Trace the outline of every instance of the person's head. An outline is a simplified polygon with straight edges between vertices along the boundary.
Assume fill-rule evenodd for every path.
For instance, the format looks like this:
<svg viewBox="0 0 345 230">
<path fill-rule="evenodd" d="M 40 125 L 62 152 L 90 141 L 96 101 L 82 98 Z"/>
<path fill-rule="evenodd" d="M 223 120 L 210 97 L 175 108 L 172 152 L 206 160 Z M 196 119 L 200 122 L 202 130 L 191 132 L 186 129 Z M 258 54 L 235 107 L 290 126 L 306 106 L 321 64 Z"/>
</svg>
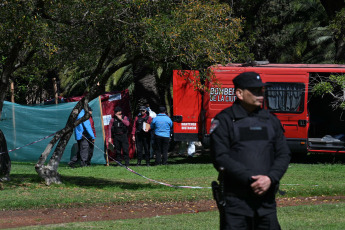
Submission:
<svg viewBox="0 0 345 230">
<path fill-rule="evenodd" d="M 159 113 L 166 113 L 166 107 L 162 106 L 160 106 L 159 109 Z"/>
<path fill-rule="evenodd" d="M 143 115 L 146 113 L 146 107 L 144 106 L 140 106 L 139 109 L 140 114 Z"/>
<path fill-rule="evenodd" d="M 114 110 L 115 115 L 122 115 L 122 108 L 120 106 L 116 106 Z"/>
<path fill-rule="evenodd" d="M 235 92 L 238 99 L 241 105 L 249 112 L 251 112 L 256 109 L 256 108 L 261 106 L 264 100 L 264 88 L 265 84 L 263 83 L 259 74 L 254 72 L 243 72 L 245 73 L 240 74 L 233 79 L 233 81 L 235 88 Z"/>
</svg>

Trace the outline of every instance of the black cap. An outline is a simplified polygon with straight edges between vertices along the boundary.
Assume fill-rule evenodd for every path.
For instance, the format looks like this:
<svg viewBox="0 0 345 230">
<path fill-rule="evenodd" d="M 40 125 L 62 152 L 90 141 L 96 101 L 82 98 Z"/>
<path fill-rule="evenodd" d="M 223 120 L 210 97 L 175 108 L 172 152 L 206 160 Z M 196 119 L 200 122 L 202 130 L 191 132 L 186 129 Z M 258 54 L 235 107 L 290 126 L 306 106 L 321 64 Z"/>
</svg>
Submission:
<svg viewBox="0 0 345 230">
<path fill-rule="evenodd" d="M 235 88 L 245 89 L 248 88 L 253 88 L 262 87 L 266 85 L 263 83 L 259 74 L 255 72 L 245 72 L 240 74 L 233 79 L 233 81 Z"/>
<path fill-rule="evenodd" d="M 165 113 L 166 112 L 166 108 L 163 106 L 159 107 L 160 114 L 161 113 Z"/>
<path fill-rule="evenodd" d="M 146 107 L 144 106 L 140 106 L 139 111 L 146 111 Z"/>
<path fill-rule="evenodd" d="M 122 108 L 120 106 L 116 106 L 114 110 L 115 113 L 122 111 Z"/>
</svg>

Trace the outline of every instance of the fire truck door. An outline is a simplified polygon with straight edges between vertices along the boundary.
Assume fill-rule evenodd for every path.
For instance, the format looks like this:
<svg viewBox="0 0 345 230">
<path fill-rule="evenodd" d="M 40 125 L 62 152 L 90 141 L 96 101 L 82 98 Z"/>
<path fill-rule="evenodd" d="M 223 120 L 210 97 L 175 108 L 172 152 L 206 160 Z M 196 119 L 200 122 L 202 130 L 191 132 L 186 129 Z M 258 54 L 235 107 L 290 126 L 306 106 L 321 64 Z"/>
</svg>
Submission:
<svg viewBox="0 0 345 230">
<path fill-rule="evenodd" d="M 199 75 L 197 71 L 174 70 L 173 75 L 173 112 L 174 132 L 174 141 L 197 141 L 198 139 L 200 114 L 202 105 L 202 97 L 200 91 L 194 87 L 198 84 Z"/>
</svg>

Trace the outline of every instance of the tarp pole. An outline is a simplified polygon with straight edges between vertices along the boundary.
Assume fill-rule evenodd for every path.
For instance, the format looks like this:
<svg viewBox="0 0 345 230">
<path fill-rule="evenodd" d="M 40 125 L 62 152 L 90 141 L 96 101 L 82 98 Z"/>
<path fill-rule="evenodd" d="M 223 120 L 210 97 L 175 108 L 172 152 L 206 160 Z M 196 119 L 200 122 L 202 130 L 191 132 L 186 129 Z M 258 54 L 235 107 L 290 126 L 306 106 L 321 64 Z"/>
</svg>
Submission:
<svg viewBox="0 0 345 230">
<path fill-rule="evenodd" d="M 102 105 L 101 98 L 99 95 L 98 99 L 99 98 L 100 111 L 102 124 L 102 130 L 103 138 L 105 146 L 106 163 L 106 166 L 110 166 L 109 165 L 108 150 L 106 142 L 107 141 L 106 138 L 104 124 L 103 118 Z"/>
<path fill-rule="evenodd" d="M 15 103 L 14 88 L 14 83 L 12 80 L 10 84 L 11 86 L 11 102 L 14 103 Z"/>
</svg>

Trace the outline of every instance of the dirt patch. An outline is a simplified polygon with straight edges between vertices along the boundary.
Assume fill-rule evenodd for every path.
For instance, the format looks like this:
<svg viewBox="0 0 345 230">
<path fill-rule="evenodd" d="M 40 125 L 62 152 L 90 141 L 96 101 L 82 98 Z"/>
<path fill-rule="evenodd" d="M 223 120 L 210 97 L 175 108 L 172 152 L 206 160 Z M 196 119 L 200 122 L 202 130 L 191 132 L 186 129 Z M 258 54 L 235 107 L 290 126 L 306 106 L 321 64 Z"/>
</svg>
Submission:
<svg viewBox="0 0 345 230">
<path fill-rule="evenodd" d="M 194 213 L 217 210 L 216 203 L 212 200 L 203 200 L 201 201 L 196 201 L 153 203 L 144 203 L 146 202 L 129 203 L 124 205 L 108 204 L 102 204 L 91 206 L 79 207 L 75 208 L 55 209 L 50 208 L 44 209 L 19 210 L 11 211 L 0 211 L 0 228 L 10 228 L 37 225 L 42 225 L 75 222 L 110 220 L 127 219 L 150 217 L 165 215 L 170 215 L 186 213 Z M 329 203 L 345 202 L 345 196 L 314 196 L 316 197 L 298 198 L 280 198 L 276 200 L 279 207 L 286 206 L 290 206 Z"/>
</svg>

